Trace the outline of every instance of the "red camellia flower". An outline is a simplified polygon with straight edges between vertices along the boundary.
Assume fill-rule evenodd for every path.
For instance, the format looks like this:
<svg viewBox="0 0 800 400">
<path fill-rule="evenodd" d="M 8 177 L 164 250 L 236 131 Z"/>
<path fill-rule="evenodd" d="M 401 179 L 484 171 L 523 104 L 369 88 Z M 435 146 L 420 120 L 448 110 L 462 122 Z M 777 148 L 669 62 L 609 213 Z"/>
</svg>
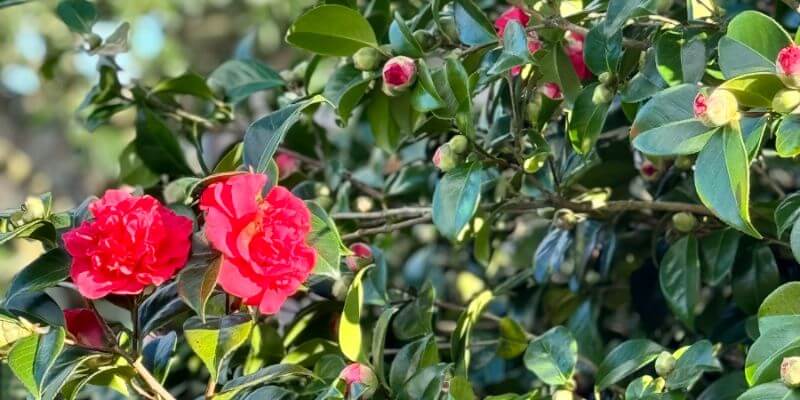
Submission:
<svg viewBox="0 0 800 400">
<path fill-rule="evenodd" d="M 83 296 L 90 299 L 98 299 L 110 294 L 139 294 L 149 285 L 160 285 L 174 276 L 175 272 L 186 263 L 191 245 L 192 221 L 188 218 L 178 215 L 151 196 L 135 196 L 124 190 L 108 190 L 102 198 L 91 204 L 89 208 L 94 218 L 63 235 L 65 249 L 72 257 L 71 278 Z"/>
<path fill-rule="evenodd" d="M 800 88 L 800 46 L 793 44 L 782 49 L 777 56 L 776 65 L 777 72 L 782 81 L 788 86 L 795 89 Z"/>
<path fill-rule="evenodd" d="M 514 20 L 518 22 L 524 27 L 528 24 L 530 20 L 530 16 L 526 13 L 524 9 L 515 6 L 510 8 L 501 14 L 497 19 L 494 24 L 498 34 L 501 37 L 503 37 L 505 29 L 510 20 L 511 21 Z"/>
<path fill-rule="evenodd" d="M 586 65 L 584 59 L 584 45 L 585 37 L 581 34 L 573 32 L 568 32 L 566 38 L 567 44 L 565 48 L 566 53 L 570 59 L 578 77 L 582 80 L 590 78 L 593 75 Z"/>
<path fill-rule="evenodd" d="M 93 310 L 85 308 L 77 308 L 75 309 L 68 309 L 64 310 L 64 315 L 67 332 L 75 339 L 78 344 L 86 347 L 98 349 L 106 347 L 105 333 L 101 322 L 99 318 Z"/>
<path fill-rule="evenodd" d="M 384 92 L 389 95 L 394 95 L 407 89 L 415 82 L 416 74 L 416 65 L 414 60 L 408 57 L 402 56 L 396 56 L 387 61 L 382 70 Z"/>
<path fill-rule="evenodd" d="M 264 197 L 261 193 L 268 179 L 264 174 L 247 173 L 234 176 L 208 186 L 201 195 L 200 207 L 205 213 L 205 234 L 212 246 L 223 254 L 223 258 L 218 280 L 225 291 L 243 299 L 244 304 L 256 306 L 265 314 L 276 314 L 287 298 L 296 292 L 313 270 L 316 259 L 316 251 L 306 243 L 306 239 L 311 229 L 311 215 L 304 202 L 283 187 L 275 186 Z"/>
</svg>

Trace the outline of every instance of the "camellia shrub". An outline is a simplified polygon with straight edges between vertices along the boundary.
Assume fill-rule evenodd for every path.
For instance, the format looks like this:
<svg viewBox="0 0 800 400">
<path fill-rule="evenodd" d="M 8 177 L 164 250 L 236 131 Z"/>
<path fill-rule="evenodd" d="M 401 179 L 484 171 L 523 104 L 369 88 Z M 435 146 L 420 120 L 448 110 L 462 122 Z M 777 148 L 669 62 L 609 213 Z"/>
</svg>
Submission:
<svg viewBox="0 0 800 400">
<path fill-rule="evenodd" d="M 795 158 L 800 152 L 800 48 L 782 22 L 798 20 L 796 1 L 758 3 L 762 10 L 726 7 L 711 0 L 546 0 L 321 1 L 294 20 L 284 41 L 308 56 L 281 72 L 255 56 L 249 37 L 207 77 L 192 72 L 154 82 L 121 82 L 115 57 L 127 50 L 127 23 L 105 38 L 91 31 L 99 10 L 87 0 L 61 0 L 53 9 L 87 54 L 99 56 L 99 78 L 77 113 L 88 130 L 107 124 L 116 114 L 129 113 L 137 135 L 120 158 L 120 184 L 70 210 L 53 210 L 50 194 L 31 197 L 20 207 L 0 214 L 0 243 L 24 239 L 42 242 L 46 252 L 16 275 L 0 303 L 0 356 L 31 398 L 255 399 L 627 399 L 774 400 L 800 397 L 800 199 Z M 237 132 L 240 140 L 219 152 L 209 145 L 222 130 Z"/>
</svg>

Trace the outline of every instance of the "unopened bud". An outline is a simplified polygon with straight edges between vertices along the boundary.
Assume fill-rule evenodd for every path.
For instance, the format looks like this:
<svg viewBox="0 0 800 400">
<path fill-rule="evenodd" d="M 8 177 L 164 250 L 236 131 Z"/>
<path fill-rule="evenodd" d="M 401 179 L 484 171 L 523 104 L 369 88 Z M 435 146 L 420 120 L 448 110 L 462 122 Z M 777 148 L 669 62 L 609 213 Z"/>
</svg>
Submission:
<svg viewBox="0 0 800 400">
<path fill-rule="evenodd" d="M 22 218 L 24 222 L 29 222 L 40 219 L 44 218 L 46 212 L 44 203 L 39 197 L 29 196 L 26 200 L 22 207 L 23 211 Z"/>
<path fill-rule="evenodd" d="M 407 90 L 413 85 L 416 79 L 416 65 L 414 60 L 408 57 L 402 56 L 396 56 L 391 59 L 384 65 L 382 73 L 383 79 L 383 92 L 390 96 L 394 96 Z"/>
<path fill-rule="evenodd" d="M 361 393 L 359 398 L 368 399 L 372 397 L 378 388 L 378 381 L 376 376 L 370 367 L 366 365 L 358 363 L 352 363 L 345 367 L 340 374 L 340 378 L 347 384 L 349 393 Z M 353 386 L 359 385 L 358 390 Z"/>
<path fill-rule="evenodd" d="M 601 85 L 596 86 L 593 92 L 592 102 L 597 105 L 605 104 L 609 103 L 613 99 L 614 93 L 610 90 L 608 86 L 604 84 L 599 84 Z"/>
<path fill-rule="evenodd" d="M 783 359 L 781 364 L 780 375 L 783 382 L 786 386 L 792 388 L 796 388 L 800 387 L 800 357 L 787 357 Z"/>
<path fill-rule="evenodd" d="M 738 103 L 734 95 L 729 91 L 722 89 L 717 89 L 707 96 L 701 92 L 694 98 L 693 109 L 695 117 L 709 127 L 717 127 L 726 125 L 740 118 L 738 107 Z"/>
<path fill-rule="evenodd" d="M 86 43 L 88 47 L 88 50 L 94 50 L 101 46 L 103 41 L 102 37 L 94 33 L 92 33 L 86 37 Z"/>
<path fill-rule="evenodd" d="M 678 169 L 685 170 L 691 170 L 693 166 L 694 162 L 692 156 L 683 155 L 682 156 L 678 156 L 675 161 L 674 164 Z"/>
<path fill-rule="evenodd" d="M 372 198 L 365 196 L 358 196 L 355 201 L 355 207 L 357 211 L 362 212 L 368 212 L 374 208 L 374 201 Z"/>
<path fill-rule="evenodd" d="M 451 149 L 457 154 L 464 154 L 467 150 L 468 145 L 469 143 L 466 137 L 462 135 L 456 135 L 450 139 L 448 143 Z"/>
<path fill-rule="evenodd" d="M 300 81 L 304 79 L 309 65 L 308 61 L 302 61 L 293 67 L 292 71 L 295 80 Z"/>
<path fill-rule="evenodd" d="M 793 44 L 782 49 L 778 54 L 776 62 L 776 72 L 784 84 L 790 88 L 800 89 L 800 46 Z"/>
<path fill-rule="evenodd" d="M 615 75 L 610 72 L 602 72 L 598 77 L 598 81 L 602 84 L 607 85 L 611 85 L 615 83 L 616 79 Z"/>
<path fill-rule="evenodd" d="M 680 212 L 672 215 L 672 221 L 674 226 L 676 230 L 682 233 L 688 233 L 692 231 L 696 228 L 698 222 L 696 217 L 692 214 L 687 212 Z"/>
<path fill-rule="evenodd" d="M 353 254 L 346 257 L 345 261 L 349 269 L 354 272 L 358 271 L 361 268 L 372 263 L 373 257 L 371 247 L 365 243 L 353 243 L 349 248 Z"/>
<path fill-rule="evenodd" d="M 372 47 L 364 47 L 357 51 L 353 56 L 353 62 L 356 69 L 363 71 L 374 71 L 380 66 L 383 56 L 379 50 Z"/>
<path fill-rule="evenodd" d="M 552 400 L 574 400 L 574 394 L 571 392 L 567 390 L 559 390 L 555 392 L 554 392 L 552 396 Z"/>
<path fill-rule="evenodd" d="M 567 209 L 561 209 L 556 212 L 554 219 L 555 219 L 554 223 L 558 228 L 566 230 L 571 230 L 575 226 L 577 222 L 577 218 L 571 210 Z"/>
<path fill-rule="evenodd" d="M 670 352 L 664 351 L 660 353 L 655 362 L 655 370 L 659 376 L 664 377 L 668 375 L 674 369 L 676 362 L 675 358 Z"/>
<path fill-rule="evenodd" d="M 546 83 L 542 86 L 541 91 L 544 96 L 552 100 L 559 101 L 563 99 L 563 94 L 559 85 L 554 83 Z"/>
<path fill-rule="evenodd" d="M 800 91 L 788 89 L 785 89 L 778 92 L 773 99 L 772 104 L 773 111 L 784 114 L 791 113 L 797 109 L 800 104 Z"/>
<path fill-rule="evenodd" d="M 457 163 L 456 157 L 449 144 L 444 144 L 438 147 L 433 157 L 433 162 L 435 166 L 443 172 L 447 172 L 451 170 L 456 167 Z"/>
<path fill-rule="evenodd" d="M 523 169 L 526 173 L 530 174 L 534 174 L 540 170 L 543 167 L 549 156 L 548 153 L 543 152 L 541 153 L 537 153 L 531 156 L 524 160 L 523 165 Z"/>
</svg>

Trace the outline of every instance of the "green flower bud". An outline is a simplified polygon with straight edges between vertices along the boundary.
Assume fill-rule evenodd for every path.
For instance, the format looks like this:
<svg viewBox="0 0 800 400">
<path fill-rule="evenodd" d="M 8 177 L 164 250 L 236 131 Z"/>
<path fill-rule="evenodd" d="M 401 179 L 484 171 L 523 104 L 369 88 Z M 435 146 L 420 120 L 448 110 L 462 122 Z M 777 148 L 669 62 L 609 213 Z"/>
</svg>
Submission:
<svg viewBox="0 0 800 400">
<path fill-rule="evenodd" d="M 688 233 L 694 230 L 698 223 L 697 218 L 693 214 L 686 212 L 680 212 L 672 215 L 672 221 L 675 229 L 682 233 Z"/>
<path fill-rule="evenodd" d="M 437 149 L 433 157 L 433 161 L 434 165 L 442 171 L 447 172 L 451 170 L 457 166 L 457 158 L 449 144 L 443 144 Z"/>
<path fill-rule="evenodd" d="M 800 357 L 787 357 L 782 360 L 780 371 L 781 378 L 783 382 L 787 387 L 792 388 L 796 388 L 800 387 Z"/>
<path fill-rule="evenodd" d="M 670 352 L 664 351 L 660 353 L 655 362 L 655 370 L 659 376 L 664 377 L 668 375 L 674 369 L 676 362 L 675 358 Z"/>
<path fill-rule="evenodd" d="M 429 31 L 420 29 L 413 32 L 413 36 L 421 46 L 423 51 L 427 52 L 431 50 L 436 47 L 437 43 L 437 39 L 435 35 Z"/>
<path fill-rule="evenodd" d="M 609 103 L 613 99 L 614 93 L 610 90 L 608 86 L 604 84 L 599 84 L 601 85 L 596 86 L 593 92 L 592 101 L 595 105 L 605 104 Z"/>
<path fill-rule="evenodd" d="M 554 392 L 552 396 L 552 400 L 574 400 L 574 396 L 573 393 L 567 390 L 559 390 L 555 392 Z"/>
<path fill-rule="evenodd" d="M 38 197 L 30 196 L 32 197 L 28 197 L 22 207 L 23 213 L 22 218 L 24 222 L 29 222 L 41 219 L 45 217 L 45 206 L 42 200 Z"/>
<path fill-rule="evenodd" d="M 800 91 L 788 89 L 785 89 L 778 92 L 773 99 L 772 103 L 772 107 L 775 112 L 784 114 L 791 113 L 797 109 L 800 104 Z"/>
<path fill-rule="evenodd" d="M 596 284 L 600 281 L 601 277 L 601 275 L 597 272 L 593 270 L 589 270 L 584 277 L 584 279 L 587 284 L 587 285 L 592 286 Z"/>
<path fill-rule="evenodd" d="M 355 68 L 362 71 L 373 71 L 379 68 L 383 60 L 383 56 L 379 50 L 372 47 L 364 47 L 357 51 L 352 57 Z"/>
<path fill-rule="evenodd" d="M 539 112 L 541 111 L 542 101 L 541 96 L 536 96 L 527 103 L 526 107 L 526 111 L 527 117 L 530 122 L 535 125 L 538 120 Z"/>
<path fill-rule="evenodd" d="M 615 83 L 616 79 L 616 78 L 613 73 L 609 72 L 602 72 L 598 77 L 599 82 L 602 84 L 607 85 L 611 85 Z"/>
<path fill-rule="evenodd" d="M 543 167 L 549 156 L 549 153 L 541 152 L 533 155 L 524 160 L 523 165 L 523 169 L 526 173 L 530 174 L 534 174 L 540 170 Z"/>
<path fill-rule="evenodd" d="M 451 149 L 457 154 L 464 154 L 467 150 L 469 143 L 466 137 L 462 135 L 456 135 L 450 139 L 448 143 Z"/>
<path fill-rule="evenodd" d="M 690 156 L 683 155 L 677 157 L 674 163 L 677 168 L 683 170 L 691 170 L 694 164 L 694 159 Z"/>
</svg>

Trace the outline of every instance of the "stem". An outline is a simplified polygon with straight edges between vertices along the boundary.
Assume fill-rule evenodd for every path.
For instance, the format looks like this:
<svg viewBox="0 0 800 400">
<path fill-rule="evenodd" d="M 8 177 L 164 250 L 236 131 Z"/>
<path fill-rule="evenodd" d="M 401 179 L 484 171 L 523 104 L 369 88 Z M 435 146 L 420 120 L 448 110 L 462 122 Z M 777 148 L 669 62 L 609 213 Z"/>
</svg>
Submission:
<svg viewBox="0 0 800 400">
<path fill-rule="evenodd" d="M 139 376 L 162 400 L 176 400 L 161 384 L 150 372 L 141 362 L 141 358 L 136 360 L 130 363 Z"/>
<path fill-rule="evenodd" d="M 384 233 L 388 233 L 417 225 L 430 222 L 432 218 L 430 215 L 420 217 L 411 219 L 397 223 L 390 223 L 383 226 L 372 228 L 358 229 L 356 232 L 342 236 L 341 239 L 346 241 L 358 239 L 364 236 L 366 236 Z"/>
<path fill-rule="evenodd" d="M 390 209 L 372 212 L 345 212 L 335 213 L 330 216 L 334 219 L 344 220 L 351 219 L 357 220 L 362 219 L 370 220 L 368 219 L 386 219 L 392 217 L 416 217 L 425 214 L 431 213 L 431 208 L 427 207 L 401 207 L 403 208 Z"/>
<path fill-rule="evenodd" d="M 209 377 L 205 394 L 205 398 L 209 400 L 213 398 L 216 391 L 216 381 L 211 377 Z"/>
</svg>

